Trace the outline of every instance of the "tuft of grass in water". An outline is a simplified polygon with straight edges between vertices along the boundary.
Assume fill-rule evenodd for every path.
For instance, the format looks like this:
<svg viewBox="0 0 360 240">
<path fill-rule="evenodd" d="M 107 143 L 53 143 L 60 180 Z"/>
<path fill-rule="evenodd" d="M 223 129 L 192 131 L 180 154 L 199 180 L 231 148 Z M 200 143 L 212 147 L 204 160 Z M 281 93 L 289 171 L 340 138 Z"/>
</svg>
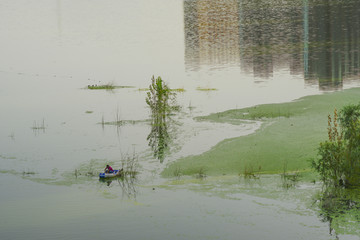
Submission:
<svg viewBox="0 0 360 240">
<path fill-rule="evenodd" d="M 138 156 L 134 151 L 132 155 L 128 154 L 123 155 L 121 161 L 123 171 L 125 176 L 128 176 L 132 178 L 135 178 L 139 172 L 140 165 L 139 164 Z"/>
<path fill-rule="evenodd" d="M 216 91 L 219 89 L 213 88 L 209 88 L 197 87 L 196 90 L 201 91 Z"/>
<path fill-rule="evenodd" d="M 182 173 L 181 174 L 181 169 L 178 165 L 177 168 L 176 166 L 173 172 L 173 175 L 177 178 L 179 179 L 181 177 Z"/>
<path fill-rule="evenodd" d="M 92 111 L 87 111 L 84 113 L 88 114 L 92 114 L 94 112 Z"/>
<path fill-rule="evenodd" d="M 113 83 L 107 83 L 109 84 L 101 85 L 88 85 L 87 88 L 91 90 L 103 90 L 101 89 L 107 90 L 111 90 L 115 89 L 115 87 Z"/>
<path fill-rule="evenodd" d="M 207 174 L 206 176 L 206 171 L 204 167 L 202 167 L 198 168 L 198 169 L 195 176 L 197 179 L 202 179 L 206 178 Z"/>
<path fill-rule="evenodd" d="M 243 179 L 259 179 L 259 175 L 257 174 L 259 174 L 261 170 L 261 166 L 259 166 L 257 171 L 255 170 L 254 169 L 252 164 L 248 164 L 250 165 L 245 165 L 244 169 L 242 174 L 239 174 L 241 177 L 241 175 L 245 178 Z"/>
<path fill-rule="evenodd" d="M 284 165 L 283 173 L 281 175 L 282 188 L 287 189 L 295 187 L 300 178 L 300 174 L 299 171 L 297 171 L 289 173 L 287 170 L 287 162 L 285 162 Z"/>
<path fill-rule="evenodd" d="M 36 135 L 40 133 L 41 132 L 45 133 L 46 128 L 45 125 L 45 120 L 43 119 L 41 123 L 39 123 L 36 121 L 34 121 L 32 129 L 34 134 Z"/>
</svg>

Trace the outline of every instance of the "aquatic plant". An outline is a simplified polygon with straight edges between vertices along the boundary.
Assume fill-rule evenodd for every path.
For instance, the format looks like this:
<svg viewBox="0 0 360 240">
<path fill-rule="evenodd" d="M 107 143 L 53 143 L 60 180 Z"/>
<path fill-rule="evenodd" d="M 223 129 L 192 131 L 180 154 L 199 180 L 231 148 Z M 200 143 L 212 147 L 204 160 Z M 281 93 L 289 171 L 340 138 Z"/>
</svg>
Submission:
<svg viewBox="0 0 360 240">
<path fill-rule="evenodd" d="M 340 112 L 340 117 L 338 117 L 337 111 L 335 108 L 333 118 L 328 114 L 328 140 L 320 143 L 318 150 L 318 158 L 313 160 L 312 163 L 313 168 L 319 173 L 323 182 L 327 185 L 348 187 L 360 185 L 360 104 L 356 105 L 348 105 L 342 108 Z"/>
<path fill-rule="evenodd" d="M 100 90 L 102 89 L 107 90 L 111 90 L 115 89 L 115 87 L 113 83 L 107 83 L 109 84 L 101 85 L 88 85 L 87 88 L 91 90 Z"/>
<path fill-rule="evenodd" d="M 180 108 L 175 104 L 176 100 L 176 93 L 174 93 L 160 77 L 156 78 L 152 75 L 151 83 L 149 87 L 149 91 L 147 92 L 146 103 L 150 107 L 151 113 L 151 131 L 148 136 L 147 139 L 154 153 L 154 157 L 158 158 L 162 163 L 166 153 L 169 149 L 169 144 L 171 139 L 169 132 L 170 117 L 173 112 Z"/>
<path fill-rule="evenodd" d="M 45 133 L 46 128 L 45 125 L 45 120 L 43 119 L 41 123 L 39 123 L 36 121 L 34 121 L 32 129 L 34 134 L 36 135 L 40 133 L 41 132 Z"/>
<path fill-rule="evenodd" d="M 200 169 L 199 167 L 195 176 L 196 178 L 201 179 L 206 178 L 207 174 L 206 176 L 206 171 L 205 167 L 200 167 Z"/>
<path fill-rule="evenodd" d="M 281 174 L 281 178 L 282 186 L 283 188 L 288 189 L 294 187 L 295 187 L 298 182 L 300 178 L 300 174 L 299 171 L 292 172 L 288 172 L 287 169 L 287 162 L 285 162 L 284 165 L 283 173 Z"/>
<path fill-rule="evenodd" d="M 27 170 L 28 171 L 23 171 L 22 174 L 23 176 L 28 175 L 33 175 L 37 174 L 33 171 Z"/>
<path fill-rule="evenodd" d="M 176 178 L 180 178 L 182 174 L 181 171 L 181 167 L 180 166 L 176 166 L 174 169 L 173 174 Z"/>
<path fill-rule="evenodd" d="M 244 177 L 244 179 L 259 179 L 258 173 L 261 171 L 261 166 L 258 167 L 258 170 L 254 170 L 253 165 L 251 164 L 246 164 L 245 166 L 242 174 L 240 173 L 239 175 Z"/>
<path fill-rule="evenodd" d="M 46 129 L 45 125 L 45 121 L 43 118 L 42 121 L 39 125 L 39 123 L 36 122 L 38 121 L 34 121 L 32 129 L 35 130 L 44 130 Z"/>
<path fill-rule="evenodd" d="M 87 88 L 91 90 L 111 90 L 123 88 L 136 88 L 133 86 L 117 86 L 113 84 L 115 83 L 106 83 L 108 84 L 100 85 L 96 85 L 98 84 L 92 85 L 88 85 Z"/>
<path fill-rule="evenodd" d="M 138 159 L 138 155 L 134 151 L 132 155 L 128 154 L 122 155 L 121 162 L 122 168 L 125 176 L 129 176 L 134 179 L 139 172 L 139 167 L 140 167 Z"/>
<path fill-rule="evenodd" d="M 123 196 L 127 196 L 128 199 L 132 199 L 135 200 L 137 195 L 138 190 L 137 189 L 137 178 L 135 177 L 128 177 L 124 176 L 119 178 L 118 177 L 117 181 L 121 187 Z"/>
</svg>

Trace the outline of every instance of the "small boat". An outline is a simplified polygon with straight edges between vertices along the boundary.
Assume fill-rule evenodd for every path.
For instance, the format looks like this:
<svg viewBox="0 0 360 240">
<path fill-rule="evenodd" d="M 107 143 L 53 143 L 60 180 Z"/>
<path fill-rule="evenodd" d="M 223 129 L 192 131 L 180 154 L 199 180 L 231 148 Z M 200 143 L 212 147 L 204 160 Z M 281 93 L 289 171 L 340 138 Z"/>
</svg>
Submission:
<svg viewBox="0 0 360 240">
<path fill-rule="evenodd" d="M 114 170 L 113 172 L 109 173 L 101 173 L 99 174 L 99 178 L 110 178 L 122 176 L 123 170 L 124 169 L 119 169 L 121 170 Z"/>
</svg>

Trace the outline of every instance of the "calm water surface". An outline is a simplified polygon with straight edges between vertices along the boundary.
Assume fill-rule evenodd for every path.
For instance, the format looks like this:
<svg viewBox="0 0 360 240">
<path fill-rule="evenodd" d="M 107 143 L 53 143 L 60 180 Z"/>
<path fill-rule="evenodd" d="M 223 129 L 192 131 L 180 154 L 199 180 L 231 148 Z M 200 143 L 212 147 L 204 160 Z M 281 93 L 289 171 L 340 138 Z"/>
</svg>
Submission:
<svg viewBox="0 0 360 240">
<path fill-rule="evenodd" d="M 332 239 L 337 237 L 328 221 L 323 221 L 313 204 L 315 195 L 321 186 L 303 183 L 290 190 L 282 189 L 275 175 L 251 187 L 237 178 L 195 180 L 191 178 L 184 181 L 167 182 L 158 175 L 166 164 L 180 157 L 204 152 L 223 139 L 249 134 L 260 126 L 257 122 L 236 125 L 195 122 L 192 117 L 259 104 L 290 101 L 303 96 L 359 86 L 360 50 L 360 1 L 325 1 L 305 0 L 301 1 L 199 0 L 190 1 L 174 0 L 95 1 L 91 0 L 1 0 L 0 5 L 0 108 L 1 112 L 0 135 L 0 239 L 92 239 L 107 236 L 131 239 Z M 172 127 L 170 150 L 162 164 L 154 157 L 147 138 L 151 128 L 148 123 L 149 111 L 145 103 L 146 91 L 152 75 L 161 76 L 171 88 L 184 88 L 185 92 L 177 94 L 177 100 L 183 109 L 174 117 L 176 124 Z M 134 153 L 138 156 L 141 174 L 135 182 L 114 181 L 110 184 L 98 181 L 97 177 L 75 176 L 75 169 L 84 174 L 89 171 L 100 172 L 107 163 L 120 168 L 122 156 Z M 340 220 L 333 224 L 344 230 L 337 233 L 340 239 L 359 239 L 359 218 L 350 226 Z M 111 91 L 87 89 L 87 85 L 99 85 L 109 83 L 132 88 L 121 88 Z M 120 119 L 137 122 L 120 126 L 102 125 L 101 121 L 110 122 Z"/>
</svg>

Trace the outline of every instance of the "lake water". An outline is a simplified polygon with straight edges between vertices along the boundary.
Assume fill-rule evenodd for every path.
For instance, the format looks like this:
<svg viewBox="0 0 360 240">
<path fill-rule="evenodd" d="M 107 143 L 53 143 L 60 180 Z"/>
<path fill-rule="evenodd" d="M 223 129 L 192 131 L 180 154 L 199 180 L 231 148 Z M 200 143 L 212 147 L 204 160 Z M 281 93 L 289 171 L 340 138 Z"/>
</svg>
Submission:
<svg viewBox="0 0 360 240">
<path fill-rule="evenodd" d="M 313 198 L 321 186 L 303 183 L 291 190 L 279 187 L 278 176 L 268 176 L 252 185 L 233 177 L 218 179 L 188 179 L 171 182 L 158 176 L 166 164 L 180 157 L 205 152 L 221 140 L 251 133 L 261 125 L 256 122 L 237 125 L 208 123 L 193 121 L 194 117 L 216 112 L 260 104 L 291 101 L 303 96 L 360 86 L 360 1 L 311 1 L 196 0 L 192 1 L 172 0 L 97 1 L 93 0 L 0 0 L 0 108 L 1 112 L 0 141 L 0 239 L 94 239 L 106 236 L 127 239 L 334 239 L 336 235 L 322 219 L 313 204 Z M 184 88 L 184 92 L 177 93 L 177 100 L 182 109 L 176 116 L 169 152 L 162 163 L 154 157 L 147 140 L 151 127 L 148 122 L 150 112 L 145 102 L 147 88 L 153 75 L 162 77 L 170 88 Z M 138 158 L 140 174 L 135 182 L 112 181 L 111 185 L 83 175 L 88 172 L 100 172 L 108 162 L 119 169 L 123 157 L 135 153 Z M 110 83 L 119 86 L 131 86 L 110 91 L 86 89 L 88 85 L 101 85 Z M 353 231 L 338 232 L 339 239 L 359 239 L 360 234 Z M 122 126 L 105 125 L 100 122 L 112 122 L 118 119 L 136 121 Z M 76 177 L 75 170 L 83 174 Z"/>
</svg>

